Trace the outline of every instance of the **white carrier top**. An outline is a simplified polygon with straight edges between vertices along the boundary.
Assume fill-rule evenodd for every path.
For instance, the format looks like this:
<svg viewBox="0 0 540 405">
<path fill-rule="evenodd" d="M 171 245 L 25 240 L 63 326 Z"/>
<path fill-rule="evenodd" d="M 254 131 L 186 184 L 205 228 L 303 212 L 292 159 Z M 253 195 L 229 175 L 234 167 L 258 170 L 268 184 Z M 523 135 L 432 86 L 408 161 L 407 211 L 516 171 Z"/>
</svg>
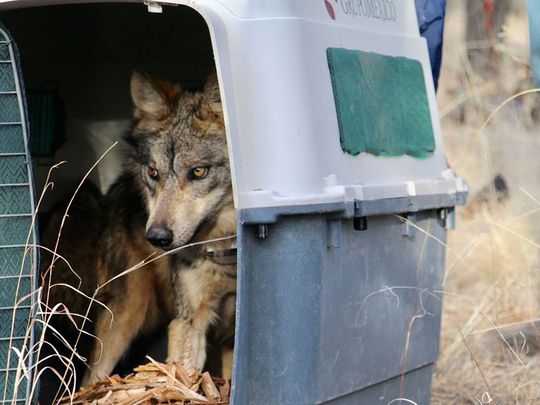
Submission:
<svg viewBox="0 0 540 405">
<path fill-rule="evenodd" d="M 209 27 L 221 88 L 231 160 L 236 208 L 250 208 L 344 202 L 430 195 L 453 194 L 466 190 L 466 185 L 448 169 L 444 153 L 426 42 L 419 34 L 413 0 L 168 0 L 161 2 L 145 2 L 151 9 L 166 12 L 173 3 L 194 8 L 203 16 Z M 30 0 L 0 0 L 0 9 L 51 4 L 88 3 L 92 1 Z"/>
</svg>

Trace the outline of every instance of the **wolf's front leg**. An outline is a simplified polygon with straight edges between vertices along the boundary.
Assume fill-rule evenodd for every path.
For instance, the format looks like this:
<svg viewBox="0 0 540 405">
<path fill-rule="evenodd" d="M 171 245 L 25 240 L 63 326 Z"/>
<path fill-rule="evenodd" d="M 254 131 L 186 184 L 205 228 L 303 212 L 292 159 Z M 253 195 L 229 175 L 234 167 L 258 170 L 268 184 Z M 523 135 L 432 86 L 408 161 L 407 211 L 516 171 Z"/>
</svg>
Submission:
<svg viewBox="0 0 540 405">
<path fill-rule="evenodd" d="M 188 371 L 195 370 L 199 372 L 202 371 L 206 358 L 206 329 L 195 328 L 193 320 L 183 319 L 175 319 L 169 324 L 168 337 L 168 363 L 179 363 Z"/>
</svg>

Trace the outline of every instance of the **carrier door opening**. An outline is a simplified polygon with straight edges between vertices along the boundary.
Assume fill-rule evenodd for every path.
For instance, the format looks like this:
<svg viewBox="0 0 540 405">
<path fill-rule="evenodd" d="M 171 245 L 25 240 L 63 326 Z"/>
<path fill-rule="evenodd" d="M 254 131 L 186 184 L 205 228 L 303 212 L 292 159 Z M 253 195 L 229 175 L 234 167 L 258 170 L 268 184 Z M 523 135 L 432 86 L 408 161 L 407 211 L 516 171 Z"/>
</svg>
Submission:
<svg viewBox="0 0 540 405">
<path fill-rule="evenodd" d="M 153 15 L 142 4 L 88 4 L 39 7 L 2 12 L 2 20 L 17 41 L 27 96 L 34 175 L 38 198 L 48 181 L 55 184 L 47 189 L 39 209 L 39 227 L 42 246 L 40 280 L 44 286 L 39 312 L 47 327 L 38 330 L 47 342 L 38 352 L 42 370 L 49 366 L 59 373 L 44 371 L 40 381 L 40 402 L 47 404 L 72 393 L 73 387 L 91 384 L 113 373 L 129 374 L 135 366 L 148 362 L 147 355 L 159 362 L 185 365 L 186 377 L 194 370 L 230 378 L 234 335 L 236 280 L 236 215 L 231 188 L 231 175 L 224 121 L 208 26 L 200 15 L 190 8 L 163 6 L 163 13 Z M 159 376 L 163 371 L 152 369 Z"/>
</svg>

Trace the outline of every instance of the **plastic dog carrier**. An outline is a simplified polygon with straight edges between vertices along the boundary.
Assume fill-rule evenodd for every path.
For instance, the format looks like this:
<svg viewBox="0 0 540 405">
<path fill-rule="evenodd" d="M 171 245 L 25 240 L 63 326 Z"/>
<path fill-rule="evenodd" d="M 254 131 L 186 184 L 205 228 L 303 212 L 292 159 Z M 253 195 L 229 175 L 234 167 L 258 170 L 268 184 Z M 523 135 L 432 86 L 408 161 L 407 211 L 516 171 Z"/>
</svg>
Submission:
<svg viewBox="0 0 540 405">
<path fill-rule="evenodd" d="M 178 5 L 189 6 L 201 15 L 208 26 L 221 89 L 233 178 L 233 191 L 238 214 L 238 289 L 232 404 L 391 404 L 403 398 L 418 404 L 429 404 L 432 367 L 438 355 L 446 231 L 452 225 L 454 205 L 464 204 L 468 188 L 448 167 L 445 158 L 426 41 L 420 37 L 413 0 L 192 0 L 144 1 L 149 11 L 168 13 Z M 0 222 L 13 224 L 11 232 L 2 226 L 0 241 L 11 248 L 0 247 L 2 279 L 19 272 L 24 237 L 28 231 L 27 215 L 32 212 L 23 115 L 7 116 L 7 112 L 23 107 L 18 76 L 2 83 L 2 118 L 0 146 Z M 67 1 L 0 0 L 0 9 L 75 3 Z M 4 37 L 0 69 L 14 71 L 14 50 L 6 51 L 9 38 Z M 11 291 L 0 304 L 11 309 L 14 297 Z M 4 204 L 3 200 L 18 202 L 20 193 L 27 204 Z M 7 345 L 3 343 L 0 361 L 4 361 Z"/>
</svg>

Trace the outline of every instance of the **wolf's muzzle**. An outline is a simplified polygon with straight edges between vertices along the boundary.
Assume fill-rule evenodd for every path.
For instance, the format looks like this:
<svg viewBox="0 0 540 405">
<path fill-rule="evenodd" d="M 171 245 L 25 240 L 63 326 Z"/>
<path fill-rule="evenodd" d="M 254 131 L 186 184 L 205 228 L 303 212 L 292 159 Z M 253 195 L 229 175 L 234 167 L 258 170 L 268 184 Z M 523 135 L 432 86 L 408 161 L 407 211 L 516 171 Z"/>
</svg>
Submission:
<svg viewBox="0 0 540 405">
<path fill-rule="evenodd" d="M 153 245 L 157 247 L 164 248 L 169 247 L 173 240 L 173 234 L 172 230 L 165 226 L 152 226 L 147 230 L 146 235 L 147 240 Z"/>
</svg>

